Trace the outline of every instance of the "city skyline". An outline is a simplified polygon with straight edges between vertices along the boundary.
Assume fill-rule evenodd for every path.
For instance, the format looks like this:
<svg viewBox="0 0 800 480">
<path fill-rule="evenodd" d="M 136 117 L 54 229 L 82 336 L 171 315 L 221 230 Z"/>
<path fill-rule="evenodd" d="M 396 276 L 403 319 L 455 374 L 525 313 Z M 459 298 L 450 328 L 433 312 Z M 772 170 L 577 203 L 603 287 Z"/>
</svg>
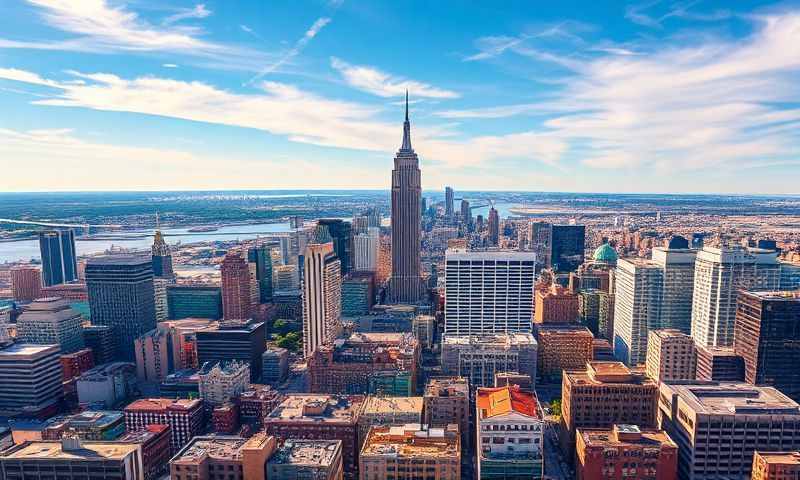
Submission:
<svg viewBox="0 0 800 480">
<path fill-rule="evenodd" d="M 413 2 L 376 6 L 338 0 L 265 6 L 257 2 L 172 2 L 165 4 L 97 0 L 66 3 L 49 0 L 19 0 L 0 6 L 5 25 L 0 40 L 0 104 L 9 114 L 0 121 L 0 157 L 14 159 L 3 167 L 14 180 L 6 191 L 314 189 L 386 189 L 386 171 L 401 131 L 402 97 L 408 89 L 426 192 L 450 185 L 459 190 L 596 192 L 791 194 L 797 180 L 785 172 L 798 163 L 797 77 L 800 70 L 800 4 L 760 2 L 670 4 L 663 2 L 562 5 L 535 10 L 518 3 L 501 12 L 487 6 L 424 5 Z"/>
</svg>

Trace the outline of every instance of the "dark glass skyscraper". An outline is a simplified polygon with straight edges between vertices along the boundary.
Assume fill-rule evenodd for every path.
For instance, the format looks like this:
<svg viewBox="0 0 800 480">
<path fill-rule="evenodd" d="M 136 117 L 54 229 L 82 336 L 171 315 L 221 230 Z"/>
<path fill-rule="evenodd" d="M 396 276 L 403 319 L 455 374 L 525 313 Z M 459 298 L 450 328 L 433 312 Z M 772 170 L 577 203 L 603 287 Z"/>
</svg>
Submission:
<svg viewBox="0 0 800 480">
<path fill-rule="evenodd" d="M 171 278 L 174 276 L 172 259 L 170 249 L 163 237 L 160 230 L 156 230 L 154 237 L 154 242 L 151 248 L 154 276 L 159 277 Z"/>
<path fill-rule="evenodd" d="M 353 237 L 351 223 L 339 219 L 320 219 L 317 226 L 326 228 L 334 245 L 334 251 L 341 263 L 341 273 L 343 275 L 351 271 L 352 267 L 353 247 Z M 318 239 L 321 244 L 326 240 Z"/>
<path fill-rule="evenodd" d="M 74 232 L 70 229 L 39 232 L 39 239 L 42 264 L 42 279 L 44 287 L 77 280 L 77 265 Z"/>
<path fill-rule="evenodd" d="M 576 270 L 584 261 L 585 247 L 585 225 L 552 225 L 551 232 L 550 266 L 557 272 L 568 272 Z"/>
<path fill-rule="evenodd" d="M 487 238 L 489 244 L 493 246 L 497 246 L 499 242 L 499 215 L 496 209 L 492 206 L 488 213 L 488 234 Z"/>
<path fill-rule="evenodd" d="M 451 218 L 454 214 L 454 190 L 449 186 L 445 188 L 445 214 L 447 218 Z"/>
<path fill-rule="evenodd" d="M 249 248 L 247 254 L 249 263 L 254 263 L 256 267 L 256 275 L 259 292 L 259 299 L 260 303 L 267 303 L 271 302 L 273 293 L 272 274 L 272 266 L 271 249 L 263 245 Z"/>
<path fill-rule="evenodd" d="M 116 352 L 118 358 L 127 361 L 135 361 L 134 348 L 134 339 L 156 327 L 156 320 L 152 260 L 150 256 L 123 255 L 109 255 L 92 258 L 86 264 L 86 279 L 92 324 L 113 326 Z"/>
<path fill-rule="evenodd" d="M 390 287 L 391 298 L 394 303 L 415 303 L 419 301 L 421 290 L 420 264 L 421 194 L 421 175 L 418 158 L 412 147 L 410 137 L 410 123 L 408 115 L 408 95 L 406 95 L 406 111 L 402 144 L 394 159 L 394 168 L 392 172 L 391 193 L 392 209 L 391 213 L 392 243 L 392 273 Z"/>
</svg>

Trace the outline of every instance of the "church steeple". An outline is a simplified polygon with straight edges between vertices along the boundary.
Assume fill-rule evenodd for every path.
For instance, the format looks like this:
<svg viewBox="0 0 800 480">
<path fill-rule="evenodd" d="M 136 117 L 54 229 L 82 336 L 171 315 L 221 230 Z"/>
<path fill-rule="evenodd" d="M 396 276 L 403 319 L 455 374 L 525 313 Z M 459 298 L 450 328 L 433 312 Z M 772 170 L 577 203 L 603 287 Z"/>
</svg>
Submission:
<svg viewBox="0 0 800 480">
<path fill-rule="evenodd" d="M 403 136 L 401 151 L 414 151 L 411 145 L 410 134 L 409 108 L 408 95 L 408 91 L 406 91 L 405 116 Z"/>
</svg>

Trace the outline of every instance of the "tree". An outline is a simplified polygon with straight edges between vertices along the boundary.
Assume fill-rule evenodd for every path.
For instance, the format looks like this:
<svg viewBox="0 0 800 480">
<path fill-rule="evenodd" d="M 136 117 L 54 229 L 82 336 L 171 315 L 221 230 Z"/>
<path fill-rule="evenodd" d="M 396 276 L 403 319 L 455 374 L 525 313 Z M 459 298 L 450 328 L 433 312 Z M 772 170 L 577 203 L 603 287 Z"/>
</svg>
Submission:
<svg viewBox="0 0 800 480">
<path fill-rule="evenodd" d="M 290 332 L 284 335 L 278 335 L 276 338 L 276 343 L 279 347 L 284 348 L 293 352 L 299 351 L 301 344 L 301 335 L 297 332 Z"/>
<path fill-rule="evenodd" d="M 559 399 L 555 399 L 551 402 L 550 406 L 552 413 L 552 415 L 560 418 L 562 413 L 561 406 L 561 400 Z"/>
</svg>

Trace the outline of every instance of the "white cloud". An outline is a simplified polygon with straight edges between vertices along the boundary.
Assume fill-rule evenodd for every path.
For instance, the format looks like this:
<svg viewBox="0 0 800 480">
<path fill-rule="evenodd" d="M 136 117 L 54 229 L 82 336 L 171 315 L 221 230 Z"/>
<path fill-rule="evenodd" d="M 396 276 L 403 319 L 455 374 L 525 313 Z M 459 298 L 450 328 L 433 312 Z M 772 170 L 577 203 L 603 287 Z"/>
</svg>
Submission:
<svg viewBox="0 0 800 480">
<path fill-rule="evenodd" d="M 206 8 L 204 4 L 198 4 L 193 7 L 180 9 L 177 13 L 171 15 L 164 19 L 163 24 L 168 25 L 188 19 L 201 19 L 210 16 L 212 12 Z"/>
<path fill-rule="evenodd" d="M 331 22 L 331 18 L 327 17 L 322 17 L 317 19 L 298 41 L 294 45 L 294 46 L 276 60 L 264 68 L 256 75 L 245 84 L 249 85 L 269 74 L 274 72 L 297 56 L 317 35 L 325 26 Z"/>
<path fill-rule="evenodd" d="M 171 63 L 166 63 L 162 64 L 162 67 L 167 68 L 178 68 L 179 66 L 179 65 Z"/>
<path fill-rule="evenodd" d="M 353 65 L 333 56 L 331 62 L 332 67 L 340 72 L 347 84 L 354 88 L 382 97 L 395 97 L 404 95 L 407 90 L 414 97 L 447 99 L 456 98 L 460 96 L 457 92 L 437 88 L 425 83 L 393 76 L 372 67 Z"/>
</svg>

